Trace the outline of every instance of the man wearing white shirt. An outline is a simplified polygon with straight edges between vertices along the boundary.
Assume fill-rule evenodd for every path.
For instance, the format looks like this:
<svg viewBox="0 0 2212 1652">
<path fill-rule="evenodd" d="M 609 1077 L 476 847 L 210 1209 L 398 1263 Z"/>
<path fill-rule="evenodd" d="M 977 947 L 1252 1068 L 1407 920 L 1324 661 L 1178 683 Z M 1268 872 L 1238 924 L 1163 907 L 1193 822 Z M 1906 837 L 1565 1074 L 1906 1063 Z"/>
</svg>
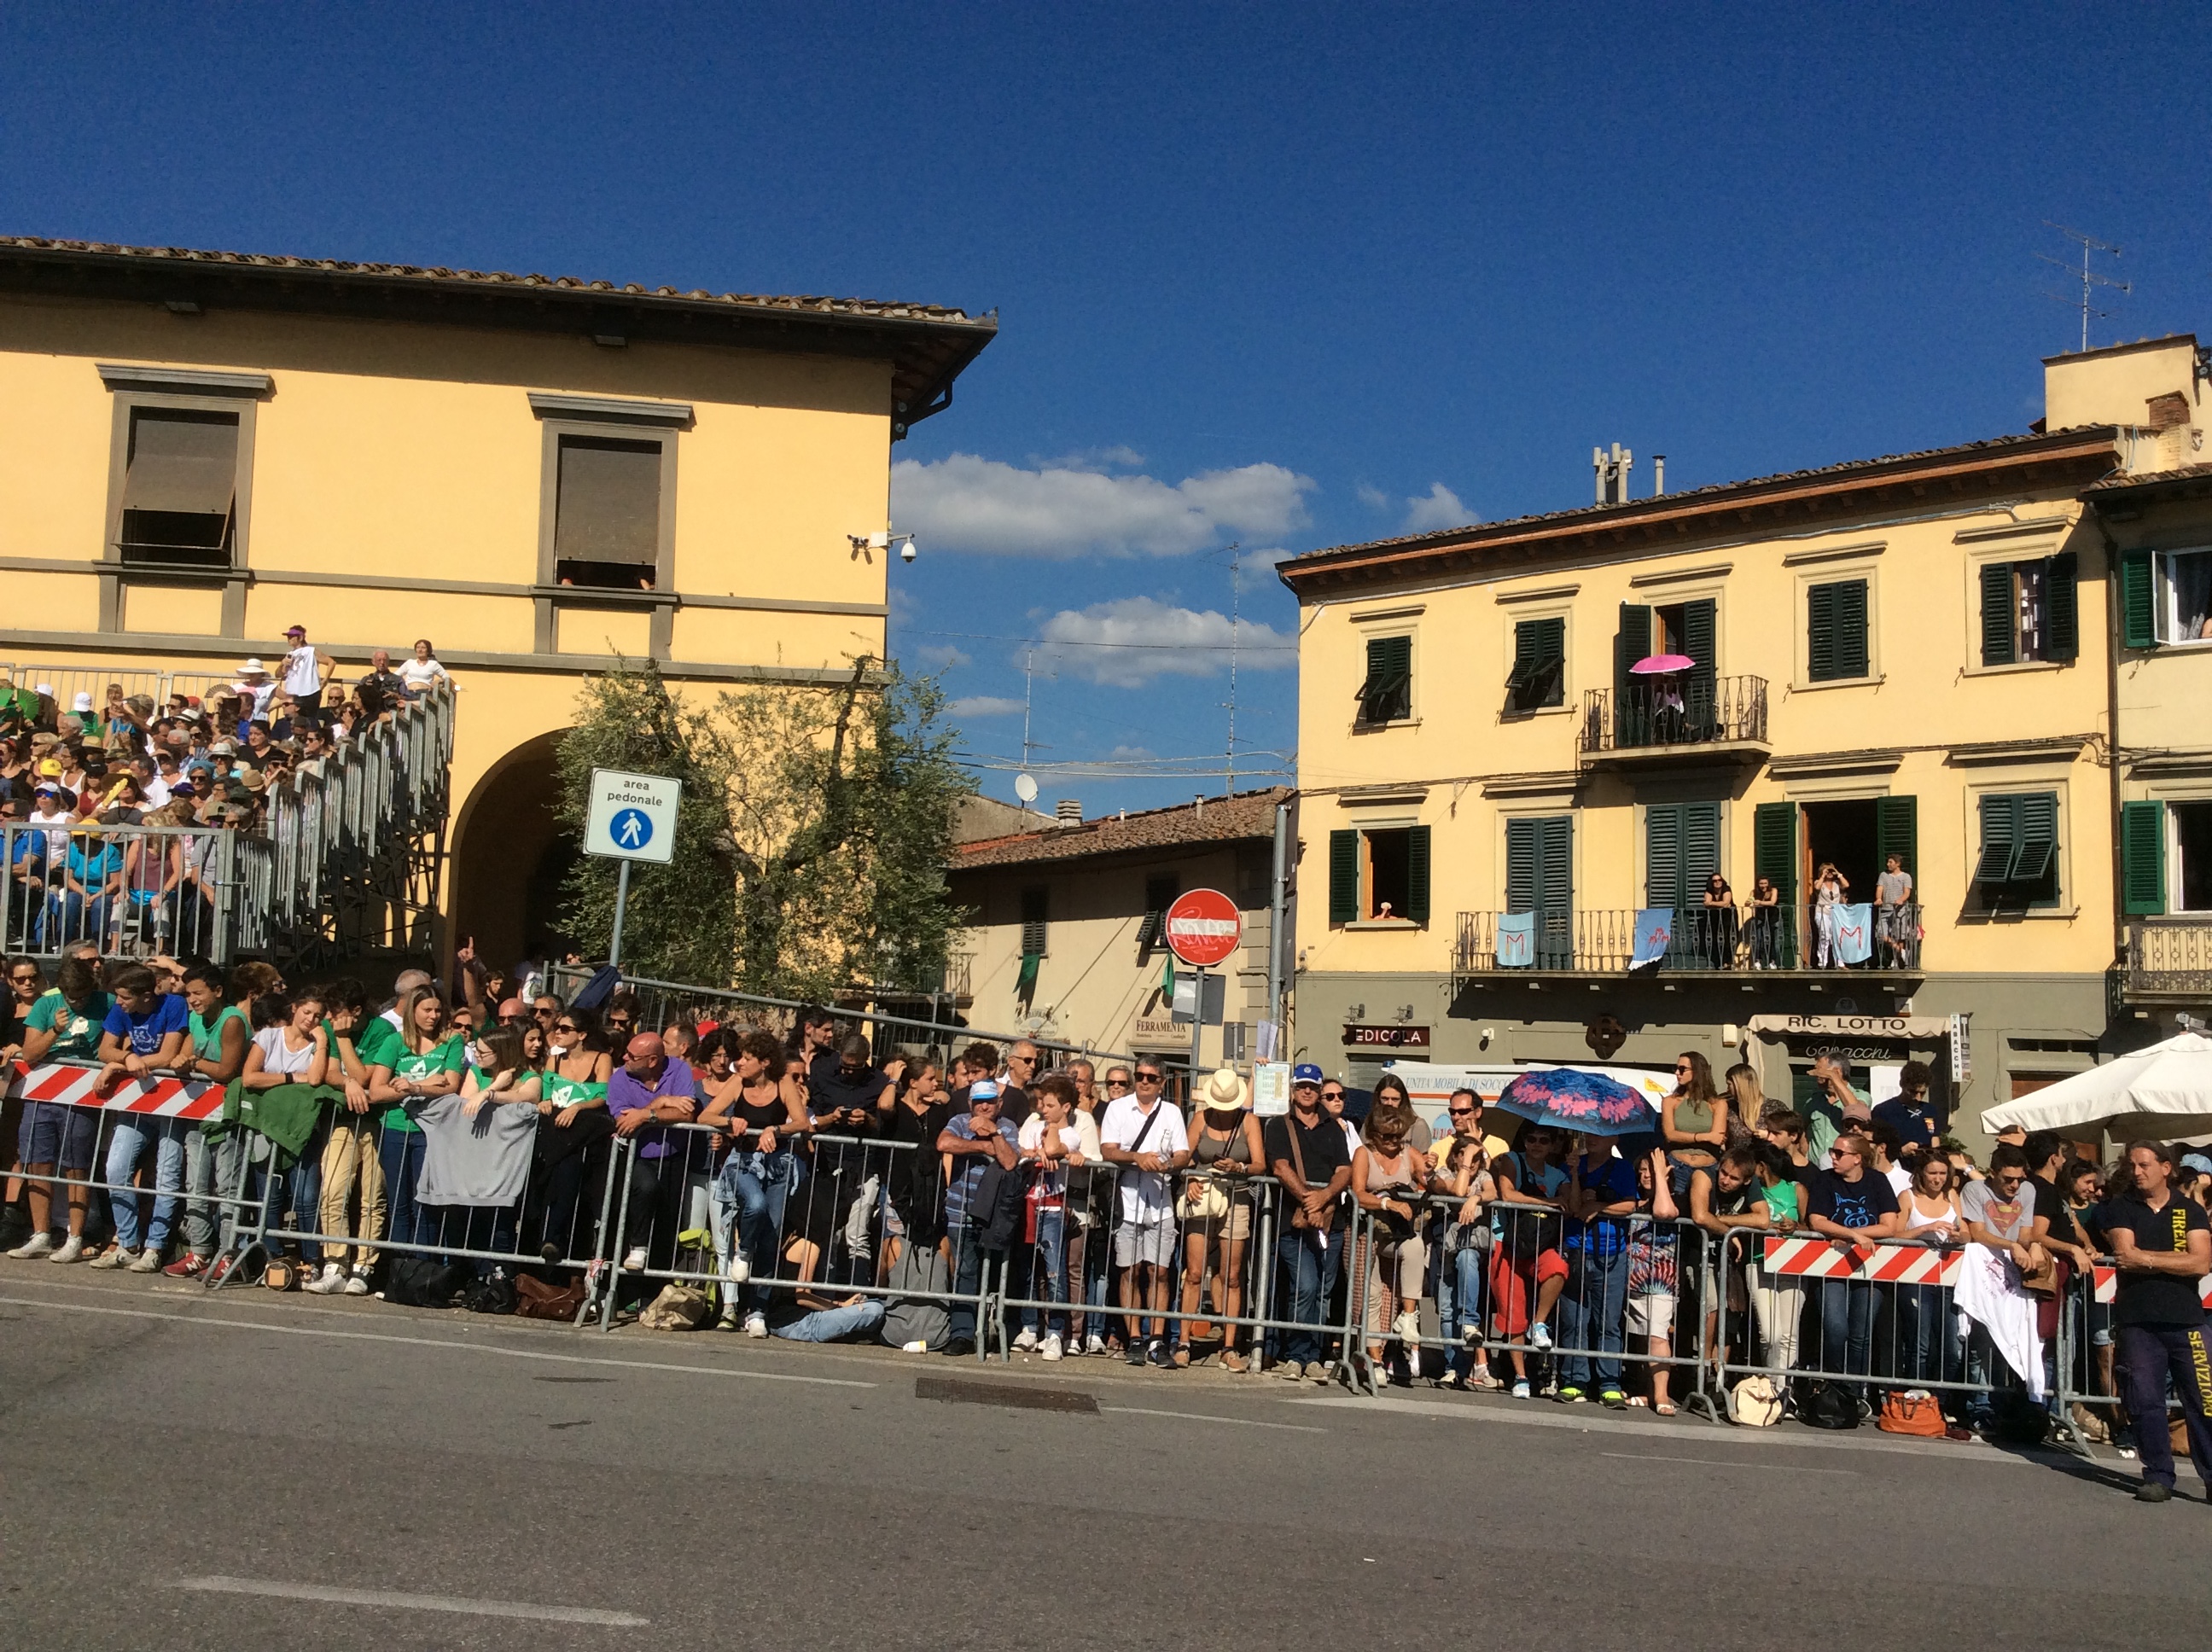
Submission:
<svg viewBox="0 0 2212 1652">
<path fill-rule="evenodd" d="M 1189 1162 L 1188 1138 L 1180 1112 L 1163 1101 L 1164 1070 L 1156 1058 L 1142 1057 L 1134 1066 L 1135 1092 L 1110 1102 L 1099 1127 L 1102 1151 L 1107 1162 L 1123 1167 L 1119 1177 L 1120 1223 L 1114 1234 L 1115 1260 L 1123 1269 L 1120 1300 L 1125 1311 L 1150 1308 L 1157 1315 L 1165 1310 L 1176 1233 L 1170 1175 Z M 1128 1364 L 1172 1367 L 1162 1319 L 1153 1317 L 1148 1349 L 1139 1314 L 1127 1312 Z"/>
<path fill-rule="evenodd" d="M 310 724 L 319 722 L 324 683 L 335 665 L 330 657 L 320 653 L 307 641 L 305 627 L 295 623 L 286 633 L 289 647 L 283 666 L 283 688 L 294 697 L 295 706 L 295 723 Z"/>
</svg>

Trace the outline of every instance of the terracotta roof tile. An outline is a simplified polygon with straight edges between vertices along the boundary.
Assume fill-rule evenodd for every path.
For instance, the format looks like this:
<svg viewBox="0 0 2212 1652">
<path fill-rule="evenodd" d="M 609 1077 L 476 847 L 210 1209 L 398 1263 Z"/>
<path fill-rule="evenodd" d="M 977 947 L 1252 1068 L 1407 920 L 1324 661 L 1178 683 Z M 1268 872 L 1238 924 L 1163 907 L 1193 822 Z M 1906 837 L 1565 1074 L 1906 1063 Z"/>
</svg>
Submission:
<svg viewBox="0 0 2212 1652">
<path fill-rule="evenodd" d="M 2212 477 L 2212 463 L 2200 463 L 2160 471 L 2143 472 L 2110 477 L 2092 484 L 2083 491 L 2094 493 L 2113 491 Z"/>
<path fill-rule="evenodd" d="M 1273 837 L 1274 807 L 1293 795 L 1290 787 L 1274 787 L 1157 810 L 1098 817 L 1084 823 L 958 846 L 947 866 L 955 874 L 972 868 L 1074 859 L 1136 850 L 1167 848 Z"/>
</svg>

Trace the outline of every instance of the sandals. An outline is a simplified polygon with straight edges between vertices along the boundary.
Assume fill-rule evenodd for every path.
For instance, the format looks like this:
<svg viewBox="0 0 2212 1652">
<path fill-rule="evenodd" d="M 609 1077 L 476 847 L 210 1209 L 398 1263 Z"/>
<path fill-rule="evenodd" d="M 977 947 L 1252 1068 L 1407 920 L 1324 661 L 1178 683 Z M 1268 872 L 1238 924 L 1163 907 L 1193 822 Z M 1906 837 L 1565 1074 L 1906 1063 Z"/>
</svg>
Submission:
<svg viewBox="0 0 2212 1652">
<path fill-rule="evenodd" d="M 1652 1407 L 1656 1414 L 1662 1417 L 1671 1417 L 1676 1415 L 1678 1408 L 1672 1400 L 1658 1400 Z"/>
<path fill-rule="evenodd" d="M 1630 1408 L 1646 1409 L 1650 1407 L 1650 1400 L 1643 1394 L 1634 1394 L 1627 1398 L 1626 1404 Z"/>
<path fill-rule="evenodd" d="M 1220 1363 L 1224 1369 L 1233 1372 L 1243 1373 L 1249 1368 L 1243 1354 L 1232 1348 L 1223 1350 L 1220 1355 Z"/>
</svg>

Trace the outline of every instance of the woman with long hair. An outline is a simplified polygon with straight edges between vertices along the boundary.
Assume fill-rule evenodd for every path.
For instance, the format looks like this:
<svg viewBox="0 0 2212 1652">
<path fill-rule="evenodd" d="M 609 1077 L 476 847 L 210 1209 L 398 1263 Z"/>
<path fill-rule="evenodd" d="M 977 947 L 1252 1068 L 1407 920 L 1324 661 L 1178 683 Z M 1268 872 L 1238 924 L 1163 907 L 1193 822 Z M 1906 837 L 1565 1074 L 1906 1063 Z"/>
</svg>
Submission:
<svg viewBox="0 0 2212 1652">
<path fill-rule="evenodd" d="M 1386 1335 L 1397 1339 L 1409 1367 L 1419 1367 L 1419 1333 L 1417 1309 L 1425 1278 L 1427 1251 L 1419 1224 L 1419 1194 L 1425 1189 L 1425 1159 L 1408 1142 L 1407 1107 L 1392 1106 L 1371 1111 L 1364 1128 L 1362 1144 L 1353 1157 L 1351 1187 L 1360 1209 L 1368 1213 L 1369 1254 L 1365 1278 L 1368 1304 L 1364 1349 L 1369 1381 L 1376 1382 L 1385 1373 Z"/>
<path fill-rule="evenodd" d="M 1692 1175 L 1697 1169 L 1711 1169 L 1727 1144 L 1730 1107 L 1714 1081 L 1708 1059 L 1699 1051 L 1684 1051 L 1677 1057 L 1675 1089 L 1662 1102 L 1662 1134 L 1668 1162 L 1670 1190 L 1679 1204 L 1686 1200 Z"/>
<path fill-rule="evenodd" d="M 756 1029 L 739 1041 L 731 1078 L 706 1096 L 698 1121 L 731 1133 L 734 1145 L 714 1183 L 712 1229 L 723 1276 L 727 1282 L 720 1327 L 728 1331 L 738 1328 L 738 1296 L 747 1297 L 744 1327 L 747 1335 L 765 1338 L 770 1292 L 764 1281 L 775 1272 L 779 1240 L 788 1200 L 805 1176 L 804 1162 L 793 1150 L 793 1141 L 811 1128 L 799 1083 L 786 1074 L 786 1053 L 775 1036 Z"/>
<path fill-rule="evenodd" d="M 1241 1311 L 1245 1253 L 1253 1230 L 1254 1198 L 1251 1178 L 1265 1170 L 1266 1162 L 1259 1121 L 1245 1105 L 1249 1086 L 1224 1068 L 1199 1085 L 1189 1137 L 1192 1157 L 1182 1198 L 1184 1262 L 1181 1309 L 1187 1315 L 1198 1312 L 1211 1252 L 1216 1311 L 1226 1321 L 1237 1318 Z M 1240 1328 L 1224 1321 L 1221 1327 L 1221 1362 L 1228 1370 L 1247 1370 L 1247 1359 L 1236 1347 Z M 1184 1321 L 1184 1333 L 1174 1357 L 1178 1367 L 1188 1364 L 1190 1320 Z"/>
<path fill-rule="evenodd" d="M 430 1100 L 459 1093 L 467 1061 L 464 1040 L 448 1029 L 448 1007 L 434 987 L 425 985 L 410 989 L 398 1004 L 399 1026 L 396 1039 L 380 1043 L 368 1084 L 372 1102 L 385 1108 L 380 1157 L 387 1193 L 390 1236 L 395 1242 L 414 1244 L 421 1221 L 416 1197 L 423 1163 L 423 1137 L 409 1110 Z"/>
<path fill-rule="evenodd" d="M 613 1126 L 607 1110 L 607 1087 L 613 1066 L 612 1054 L 594 1011 L 573 1006 L 558 1013 L 544 1039 L 545 1051 L 538 1104 L 539 1124 L 536 1151 L 537 1219 L 528 1224 L 539 1241 L 539 1254 L 549 1263 L 581 1255 L 585 1234 L 577 1230 L 578 1214 L 592 1202 L 583 1199 L 592 1146 L 611 1137 Z"/>
</svg>

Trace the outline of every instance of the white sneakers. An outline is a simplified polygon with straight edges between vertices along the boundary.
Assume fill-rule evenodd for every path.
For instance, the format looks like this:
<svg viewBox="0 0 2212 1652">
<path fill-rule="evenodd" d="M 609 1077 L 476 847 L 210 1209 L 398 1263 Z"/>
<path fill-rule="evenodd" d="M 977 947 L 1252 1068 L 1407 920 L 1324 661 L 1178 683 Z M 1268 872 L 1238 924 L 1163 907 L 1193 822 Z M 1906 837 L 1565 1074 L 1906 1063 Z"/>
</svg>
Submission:
<svg viewBox="0 0 2212 1652">
<path fill-rule="evenodd" d="M 1528 1334 L 1529 1345 L 1538 1351 L 1550 1351 L 1554 1345 L 1553 1335 L 1547 1322 L 1538 1321 L 1530 1326 Z"/>
<path fill-rule="evenodd" d="M 46 1259 L 53 1264 L 74 1263 L 82 1259 L 85 1246 L 81 1236 L 73 1235 L 68 1237 L 63 1245 Z"/>
<path fill-rule="evenodd" d="M 623 1270 L 628 1272 L 641 1272 L 646 1267 L 647 1258 L 647 1249 L 643 1247 L 635 1247 L 628 1251 L 623 1263 Z"/>
<path fill-rule="evenodd" d="M 732 1285 L 743 1285 L 749 1281 L 751 1274 L 749 1263 L 743 1252 L 736 1252 L 725 1262 L 723 1278 Z M 642 1258 L 643 1252 L 633 1253 Z"/>
<path fill-rule="evenodd" d="M 137 1258 L 129 1266 L 128 1271 L 135 1274 L 153 1274 L 161 1270 L 161 1251 L 149 1244 L 141 1251 Z"/>
<path fill-rule="evenodd" d="M 57 1249 L 50 1232 L 42 1231 L 35 1234 L 23 1244 L 6 1253 L 9 1257 L 20 1260 L 35 1260 L 47 1256 Z"/>
<path fill-rule="evenodd" d="M 1038 1335 L 1035 1328 L 1024 1327 L 1012 1340 L 1012 1347 L 1013 1351 L 1026 1352 L 1035 1351 L 1039 1345 Z"/>
<path fill-rule="evenodd" d="M 368 1296 L 371 1292 L 368 1269 L 364 1266 L 357 1266 L 344 1279 L 343 1293 L 348 1296 Z"/>
<path fill-rule="evenodd" d="M 1095 1330 L 1089 1333 L 1085 1343 L 1085 1353 L 1092 1356 L 1103 1356 L 1107 1351 L 1107 1343 L 1103 1333 Z"/>
<path fill-rule="evenodd" d="M 135 1260 L 135 1253 L 118 1244 L 94 1259 L 88 1264 L 91 1269 L 106 1271 L 120 1269 L 131 1265 Z"/>
<path fill-rule="evenodd" d="M 1041 1358 L 1048 1362 L 1058 1361 L 1063 1357 L 1062 1339 L 1059 1333 L 1048 1333 L 1043 1338 L 1041 1346 Z"/>
<path fill-rule="evenodd" d="M 346 1271 L 337 1262 L 325 1263 L 319 1276 L 306 1283 L 301 1289 L 310 1293 L 327 1295 L 338 1293 L 344 1290 L 348 1277 Z"/>
<path fill-rule="evenodd" d="M 1393 1328 L 1395 1335 L 1409 1347 L 1418 1343 L 1420 1338 L 1420 1330 L 1418 1312 L 1407 1311 L 1400 1315 L 1395 1321 Z"/>
<path fill-rule="evenodd" d="M 757 1339 L 765 1339 L 769 1333 L 764 1313 L 756 1311 L 749 1315 L 744 1321 L 744 1330 L 747 1336 Z"/>
</svg>

